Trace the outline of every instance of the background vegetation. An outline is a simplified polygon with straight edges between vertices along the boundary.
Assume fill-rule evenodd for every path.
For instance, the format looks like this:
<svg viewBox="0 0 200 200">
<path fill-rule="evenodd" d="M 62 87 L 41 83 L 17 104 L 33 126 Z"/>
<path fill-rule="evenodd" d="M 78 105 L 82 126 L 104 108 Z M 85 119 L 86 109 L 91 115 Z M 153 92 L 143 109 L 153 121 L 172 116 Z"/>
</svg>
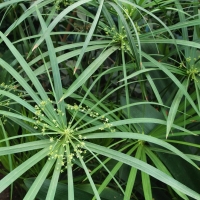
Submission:
<svg viewBox="0 0 200 200">
<path fill-rule="evenodd" d="M 200 153 L 199 149 L 200 111 L 200 51 L 199 0 L 172 0 L 48 0 L 39 0 L 33 1 L 17 0 L 1 1 L 0 8 L 1 17 L 0 22 L 1 31 L 0 36 L 0 138 L 1 173 L 5 176 L 0 181 L 0 193 L 9 187 L 11 200 L 18 192 L 19 199 L 42 199 L 96 200 L 183 199 L 200 199 L 200 176 L 199 169 Z"/>
</svg>

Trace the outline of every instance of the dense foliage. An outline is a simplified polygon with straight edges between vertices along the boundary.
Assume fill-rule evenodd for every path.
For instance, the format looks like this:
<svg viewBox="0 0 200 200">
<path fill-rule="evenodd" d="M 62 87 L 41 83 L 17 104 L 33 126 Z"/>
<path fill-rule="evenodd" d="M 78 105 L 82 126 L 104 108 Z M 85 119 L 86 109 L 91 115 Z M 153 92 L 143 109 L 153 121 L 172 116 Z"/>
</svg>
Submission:
<svg viewBox="0 0 200 200">
<path fill-rule="evenodd" d="M 0 182 L 0 193 L 9 187 L 11 198 L 18 192 L 21 199 L 97 200 L 172 199 L 200 199 L 200 176 L 199 169 L 200 153 L 199 149 L 200 119 L 200 29 L 199 0 L 93 0 L 39 0 L 33 1 L 17 0 L 1 1 L 0 6 L 1 19 L 0 26 L 0 160 L 2 166 L 0 172 L 4 177 Z"/>
</svg>

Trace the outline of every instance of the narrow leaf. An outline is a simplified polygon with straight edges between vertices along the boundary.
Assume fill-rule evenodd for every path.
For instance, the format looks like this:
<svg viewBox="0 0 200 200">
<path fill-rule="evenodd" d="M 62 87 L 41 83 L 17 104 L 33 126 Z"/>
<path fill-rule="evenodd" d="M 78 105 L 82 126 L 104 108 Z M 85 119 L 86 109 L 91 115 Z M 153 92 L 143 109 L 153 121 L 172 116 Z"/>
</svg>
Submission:
<svg viewBox="0 0 200 200">
<path fill-rule="evenodd" d="M 102 155 L 124 163 L 125 164 L 129 165 L 138 169 L 146 173 L 164 183 L 165 183 L 187 195 L 195 199 L 200 199 L 200 195 L 196 192 L 179 182 L 169 176 L 161 171 L 144 162 L 120 152 L 98 145 L 92 143 L 86 142 L 85 141 L 86 146 L 92 151 Z"/>
<path fill-rule="evenodd" d="M 62 97 L 60 100 L 61 101 L 68 97 L 75 91 L 85 83 L 91 76 L 100 66 L 112 53 L 118 49 L 118 47 L 111 47 L 103 53 L 94 61 L 87 67 L 84 71 L 72 84 L 67 91 Z"/>
<path fill-rule="evenodd" d="M 0 194 L 5 189 L 18 178 L 33 166 L 45 157 L 49 151 L 49 147 L 43 149 L 27 160 L 20 165 L 7 175 L 2 179 L 0 181 Z"/>
<path fill-rule="evenodd" d="M 55 159 L 51 159 L 50 162 L 48 159 L 45 165 L 43 166 L 41 171 L 37 177 L 34 182 L 29 189 L 27 193 L 23 199 L 24 200 L 34 200 L 37 194 L 46 178 L 53 165 L 55 161 Z"/>
</svg>

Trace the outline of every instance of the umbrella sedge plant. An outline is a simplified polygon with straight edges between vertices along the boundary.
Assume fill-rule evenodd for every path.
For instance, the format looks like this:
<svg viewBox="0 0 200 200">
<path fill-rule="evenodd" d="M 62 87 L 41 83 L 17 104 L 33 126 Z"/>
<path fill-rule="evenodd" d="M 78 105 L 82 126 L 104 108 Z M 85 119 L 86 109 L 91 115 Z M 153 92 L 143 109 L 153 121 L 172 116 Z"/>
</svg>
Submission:
<svg viewBox="0 0 200 200">
<path fill-rule="evenodd" d="M 199 161 L 198 151 L 199 145 L 191 143 L 183 136 L 188 136 L 191 141 L 199 135 L 198 126 L 194 122 L 199 119 L 199 93 L 198 77 L 199 73 L 197 50 L 200 46 L 197 41 L 198 27 L 193 30 L 193 41 L 189 40 L 186 33 L 189 26 L 198 26 L 198 13 L 193 18 L 190 12 L 196 13 L 195 4 L 185 3 L 183 8 L 179 2 L 165 1 L 93 1 L 87 0 L 60 2 L 62 1 L 35 1 L 26 9 L 27 3 L 14 4 L 10 8 L 11 3 L 19 3 L 15 1 L 1 3 L 1 9 L 7 8 L 4 18 L 9 10 L 19 6 L 25 10 L 12 25 L 7 28 L 4 33 L 0 32 L 1 42 L 12 56 L 12 61 L 4 58 L 0 58 L 1 71 L 8 73 L 12 78 L 10 84 L 1 83 L 0 93 L 1 101 L 0 113 L 1 117 L 0 124 L 1 128 L 0 155 L 9 172 L 0 182 L 0 193 L 20 178 L 24 180 L 26 191 L 22 199 L 61 199 L 65 195 L 64 199 L 120 199 L 127 200 L 140 198 L 147 199 L 158 198 L 160 193 L 154 189 L 164 183 L 161 187 L 168 194 L 161 194 L 167 197 L 187 199 L 191 198 L 200 199 L 199 190 L 192 186 L 191 180 L 183 184 L 176 175 L 172 164 L 164 155 L 168 155 L 187 165 L 192 172 L 197 173 L 199 168 L 195 161 Z M 180 22 L 175 26 L 171 21 L 164 23 L 157 14 L 165 5 L 170 12 L 177 12 Z M 176 39 L 173 30 L 182 31 L 183 40 Z M 17 131 L 13 136 L 8 127 L 13 124 Z M 18 155 L 23 156 L 20 163 L 14 161 Z M 62 31 L 65 21 L 69 22 L 66 31 Z M 66 45 L 65 40 L 70 37 L 73 42 Z M 20 37 L 13 42 L 12 33 Z M 194 156 L 187 146 L 195 148 Z M 28 174 L 35 167 L 34 177 Z M 37 19 L 38 30 L 33 25 Z M 64 77 L 63 72 L 68 78 L 66 82 Z M 185 11 L 190 7 L 189 14 Z M 196 89 L 188 90 L 189 86 Z M 169 52 L 173 45 L 174 50 Z M 180 148 L 177 144 L 185 146 Z M 103 177 L 97 176 L 99 172 Z M 128 169 L 125 173 L 124 167 Z M 136 187 L 140 184 L 141 188 Z"/>
</svg>

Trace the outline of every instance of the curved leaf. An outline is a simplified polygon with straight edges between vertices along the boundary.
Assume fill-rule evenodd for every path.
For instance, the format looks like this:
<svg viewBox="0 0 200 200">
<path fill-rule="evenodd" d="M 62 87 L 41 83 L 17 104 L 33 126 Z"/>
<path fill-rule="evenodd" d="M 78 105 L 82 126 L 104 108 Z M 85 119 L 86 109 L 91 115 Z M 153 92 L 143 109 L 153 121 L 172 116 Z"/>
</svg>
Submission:
<svg viewBox="0 0 200 200">
<path fill-rule="evenodd" d="M 186 186 L 159 170 L 146 163 L 139 160 L 131 156 L 129 156 L 123 153 L 98 145 L 87 142 L 85 142 L 86 146 L 92 151 L 99 154 L 113 159 L 119 161 L 136 168 L 146 173 L 162 182 L 167 184 L 185 194 L 195 199 L 200 199 L 200 194 L 192 190 Z"/>
</svg>

